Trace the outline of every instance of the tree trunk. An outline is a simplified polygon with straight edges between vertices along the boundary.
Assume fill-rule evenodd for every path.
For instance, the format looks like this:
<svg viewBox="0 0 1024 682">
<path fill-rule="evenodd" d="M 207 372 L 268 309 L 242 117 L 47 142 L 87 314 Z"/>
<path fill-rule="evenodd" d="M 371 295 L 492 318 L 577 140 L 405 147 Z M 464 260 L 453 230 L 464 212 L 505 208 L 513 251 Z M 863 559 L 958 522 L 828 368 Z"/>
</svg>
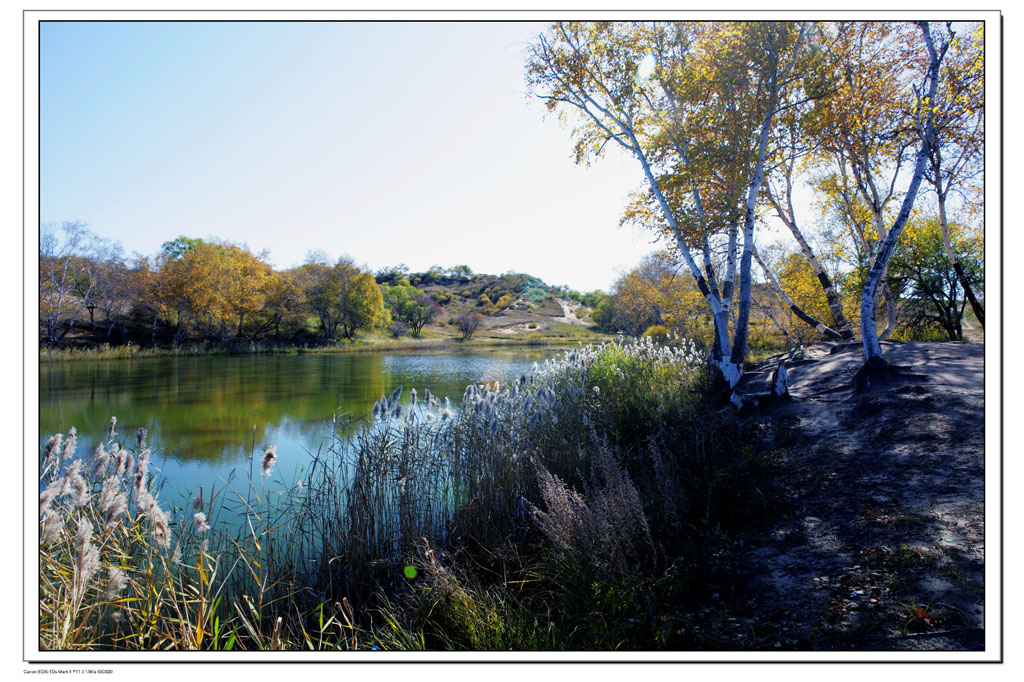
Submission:
<svg viewBox="0 0 1024 682">
<path fill-rule="evenodd" d="M 783 212 L 778 202 L 774 196 L 769 193 L 769 198 L 776 209 L 777 214 L 793 235 L 809 263 L 823 290 L 835 325 L 835 331 L 827 330 L 839 334 L 839 339 L 848 341 L 854 339 L 854 334 L 845 317 L 841 303 L 830 279 L 797 225 L 795 219 L 795 213 L 793 208 L 791 191 L 787 191 L 787 202 L 789 209 L 788 213 Z M 800 318 L 807 322 L 803 316 L 797 313 Z M 819 321 L 813 326 L 821 325 Z"/>
<path fill-rule="evenodd" d="M 945 194 L 941 191 L 937 191 L 938 199 L 939 218 L 944 248 L 947 257 L 951 263 L 957 278 L 974 313 L 980 325 L 984 328 L 984 310 L 980 303 L 977 299 L 953 248 L 949 232 L 945 206 Z M 936 170 L 936 180 L 941 180 L 938 172 Z"/>
<path fill-rule="evenodd" d="M 875 366 L 884 361 L 878 336 L 875 315 L 875 298 L 895 249 L 896 243 L 908 220 L 928 163 L 934 136 L 933 114 L 929 111 L 925 118 L 925 123 L 912 177 L 897 218 L 879 248 L 865 284 L 861 304 L 861 333 L 866 365 Z M 929 52 L 928 87 L 928 97 L 925 101 L 934 101 L 937 86 L 940 57 L 935 51 L 927 22 L 919 22 Z M 890 315 L 894 315 L 895 309 L 891 306 Z"/>
<path fill-rule="evenodd" d="M 774 115 L 774 101 L 776 94 L 773 87 L 769 112 L 764 118 L 759 136 L 757 160 L 747 195 L 744 217 L 744 234 L 743 249 L 740 260 L 740 286 L 737 316 L 731 355 L 731 363 L 736 367 L 741 367 L 746 351 L 751 298 L 751 274 L 756 204 L 763 180 L 769 133 Z"/>
<path fill-rule="evenodd" d="M 764 272 L 769 283 L 783 301 L 798 318 L 824 335 L 827 339 L 838 341 L 847 339 L 839 332 L 828 327 L 799 307 L 796 303 L 783 289 L 771 271 L 759 256 L 758 252 L 754 248 L 753 255 Z"/>
<path fill-rule="evenodd" d="M 723 350 L 729 348 L 728 327 L 728 318 L 719 298 L 714 295 L 689 250 L 666 198 L 660 189 L 649 163 L 632 131 L 624 130 L 630 137 L 633 152 L 640 162 L 646 177 L 665 218 L 676 239 L 677 244 L 688 268 L 693 276 L 698 288 L 709 304 L 715 322 L 716 344 Z M 713 365 L 717 368 L 731 388 L 735 386 L 742 374 L 742 368 L 723 358 L 712 360 Z"/>
<path fill-rule="evenodd" d="M 725 311 L 725 317 L 728 321 L 728 304 L 719 291 L 711 258 L 709 239 L 705 233 L 702 244 L 702 250 L 704 270 L 710 292 L 716 298 L 720 301 Z M 718 329 L 719 321 L 717 317 L 712 320 L 716 326 L 712 351 L 712 357 L 714 361 L 720 361 L 725 357 L 728 347 L 719 345 L 719 341 L 723 338 L 728 338 L 729 331 L 727 326 L 723 331 Z"/>
</svg>

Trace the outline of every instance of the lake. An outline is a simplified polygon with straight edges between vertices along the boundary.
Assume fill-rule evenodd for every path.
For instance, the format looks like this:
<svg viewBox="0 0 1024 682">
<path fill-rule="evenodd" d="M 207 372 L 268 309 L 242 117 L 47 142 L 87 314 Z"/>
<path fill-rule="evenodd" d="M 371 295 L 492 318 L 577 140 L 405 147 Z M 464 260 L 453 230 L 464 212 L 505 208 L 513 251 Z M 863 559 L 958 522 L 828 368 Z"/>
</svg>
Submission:
<svg viewBox="0 0 1024 682">
<path fill-rule="evenodd" d="M 546 358 L 562 354 L 558 349 L 451 353 L 391 353 L 204 356 L 43 363 L 40 368 L 40 445 L 51 435 L 75 426 L 79 434 L 77 455 L 88 462 L 97 444 L 105 438 L 111 415 L 117 417 L 117 440 L 134 445 L 136 429 L 144 427 L 153 453 L 151 464 L 167 477 L 160 501 L 179 505 L 202 484 L 207 490 L 234 475 L 245 477 L 252 460 L 256 466 L 267 446 L 276 444 L 278 457 L 273 479 L 284 485 L 298 479 L 316 451 L 328 448 L 336 425 L 368 416 L 375 401 L 402 384 L 405 398 L 414 387 L 422 398 L 425 388 L 458 406 L 467 385 L 481 382 L 485 373 L 513 380 Z"/>
</svg>

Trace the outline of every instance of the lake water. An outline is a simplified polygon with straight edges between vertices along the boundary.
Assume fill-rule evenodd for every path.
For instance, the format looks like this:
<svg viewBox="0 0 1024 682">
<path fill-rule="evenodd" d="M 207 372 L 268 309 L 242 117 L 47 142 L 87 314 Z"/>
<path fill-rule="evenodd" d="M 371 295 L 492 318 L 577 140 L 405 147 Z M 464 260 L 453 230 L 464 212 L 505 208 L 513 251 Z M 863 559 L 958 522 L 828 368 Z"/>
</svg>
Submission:
<svg viewBox="0 0 1024 682">
<path fill-rule="evenodd" d="M 414 386 L 422 397 L 425 389 L 459 404 L 466 386 L 496 372 L 511 381 L 534 365 L 561 352 L 544 350 L 417 354 L 370 354 L 250 355 L 207 357 L 168 357 L 147 359 L 42 363 L 40 370 L 40 442 L 73 426 L 79 431 L 78 456 L 88 461 L 98 443 L 105 438 L 111 415 L 117 417 L 118 440 L 134 445 L 136 429 L 145 427 L 153 454 L 150 466 L 160 469 L 167 481 L 159 499 L 170 504 L 181 504 L 189 492 L 219 484 L 233 475 L 244 477 L 269 444 L 278 446 L 274 478 L 281 482 L 297 480 L 315 452 L 330 445 L 336 417 L 339 423 L 369 415 L 376 400 L 403 384 L 406 399 Z"/>
</svg>

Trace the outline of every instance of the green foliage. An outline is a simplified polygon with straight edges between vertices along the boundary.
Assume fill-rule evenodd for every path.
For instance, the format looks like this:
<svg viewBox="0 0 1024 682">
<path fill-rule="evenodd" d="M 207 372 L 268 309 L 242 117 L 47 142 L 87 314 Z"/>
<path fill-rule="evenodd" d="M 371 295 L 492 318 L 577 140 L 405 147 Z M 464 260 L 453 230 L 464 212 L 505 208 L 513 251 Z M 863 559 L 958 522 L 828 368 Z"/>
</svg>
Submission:
<svg viewBox="0 0 1024 682">
<path fill-rule="evenodd" d="M 953 266 L 946 254 L 940 224 L 936 217 L 924 218 L 917 217 L 909 223 L 893 257 L 889 267 L 890 280 L 905 300 L 901 309 L 903 326 L 899 337 L 909 340 L 931 340 L 937 337 L 936 330 L 942 330 L 947 340 L 963 340 L 963 316 L 967 301 Z M 968 281 L 978 296 L 983 296 L 984 289 L 982 240 L 954 223 L 950 228 L 951 244 Z"/>
<path fill-rule="evenodd" d="M 419 337 L 423 327 L 442 313 L 442 309 L 432 297 L 411 286 L 399 285 L 384 288 L 383 299 L 394 318 L 406 324 L 414 336 Z"/>
<path fill-rule="evenodd" d="M 333 339 L 338 332 L 346 339 L 351 339 L 358 330 L 384 325 L 388 320 L 381 290 L 377 285 L 374 276 L 357 268 L 350 259 L 342 258 L 332 265 L 310 259 L 295 272 L 295 279 L 303 293 L 308 310 L 318 316 L 322 333 L 326 339 Z"/>
<path fill-rule="evenodd" d="M 595 307 L 591 316 L 595 324 L 598 328 L 610 331 L 614 331 L 614 321 L 615 313 L 614 304 L 612 300 L 606 297 L 599 302 Z"/>
<path fill-rule="evenodd" d="M 589 292 L 582 297 L 582 303 L 589 308 L 596 308 L 600 303 L 600 302 L 606 298 L 606 294 L 600 290 L 595 290 L 590 292 Z"/>
<path fill-rule="evenodd" d="M 448 278 L 459 280 L 463 278 L 467 278 L 473 275 L 472 269 L 466 265 L 456 265 L 448 271 Z"/>
<path fill-rule="evenodd" d="M 203 240 L 196 238 L 189 238 L 182 235 L 173 240 L 165 242 L 161 245 L 161 252 L 172 260 L 178 260 L 185 254 L 192 251 L 199 245 L 203 243 Z"/>
<path fill-rule="evenodd" d="M 647 328 L 643 335 L 644 337 L 648 337 L 657 342 L 662 343 L 666 341 L 670 338 L 671 332 L 664 325 L 654 325 Z"/>
<path fill-rule="evenodd" d="M 381 268 L 375 274 L 375 279 L 377 283 L 398 284 L 403 282 L 408 285 L 408 280 L 409 270 L 407 266 L 403 264 L 395 266 Z"/>
</svg>

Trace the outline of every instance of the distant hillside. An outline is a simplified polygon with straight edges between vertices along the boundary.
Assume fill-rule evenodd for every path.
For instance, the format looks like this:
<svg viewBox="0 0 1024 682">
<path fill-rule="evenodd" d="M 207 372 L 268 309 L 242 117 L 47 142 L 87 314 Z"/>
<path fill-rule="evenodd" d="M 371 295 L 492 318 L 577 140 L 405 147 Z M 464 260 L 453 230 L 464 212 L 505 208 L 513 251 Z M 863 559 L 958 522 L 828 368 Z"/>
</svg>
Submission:
<svg viewBox="0 0 1024 682">
<path fill-rule="evenodd" d="M 498 275 L 471 273 L 466 266 L 445 270 L 436 267 L 424 273 L 409 273 L 400 267 L 383 269 L 376 274 L 377 281 L 384 290 L 391 286 L 412 286 L 430 296 L 441 305 L 444 312 L 424 328 L 426 333 L 437 335 L 458 334 L 455 324 L 456 317 L 469 313 L 479 313 L 482 317 L 480 329 L 474 334 L 474 338 L 565 338 L 585 340 L 595 340 L 605 335 L 595 328 L 592 318 L 593 307 L 584 304 L 585 295 L 562 286 L 551 286 L 539 278 L 525 273 L 509 273 Z"/>
</svg>

